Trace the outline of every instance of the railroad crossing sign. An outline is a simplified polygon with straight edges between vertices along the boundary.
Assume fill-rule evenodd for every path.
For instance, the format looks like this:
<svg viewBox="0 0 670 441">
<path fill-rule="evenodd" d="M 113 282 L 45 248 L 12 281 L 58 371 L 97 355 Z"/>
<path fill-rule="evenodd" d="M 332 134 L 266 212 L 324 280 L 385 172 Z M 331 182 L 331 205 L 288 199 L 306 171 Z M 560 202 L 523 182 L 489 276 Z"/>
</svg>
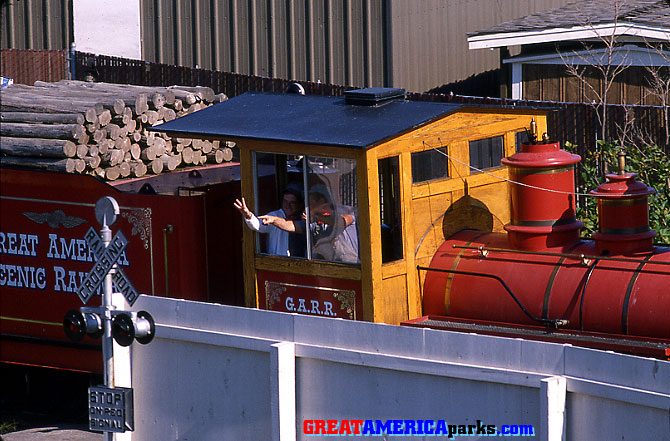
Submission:
<svg viewBox="0 0 670 441">
<path fill-rule="evenodd" d="M 103 240 L 91 226 L 84 237 L 95 257 L 96 261 L 94 266 L 80 285 L 77 294 L 85 305 L 103 284 L 106 275 L 113 269 L 113 267 L 129 243 L 121 231 L 117 232 L 106 247 Z M 97 219 L 103 227 L 103 235 L 105 230 L 111 235 L 108 227 L 117 221 L 120 210 L 118 204 L 112 197 L 103 197 L 96 203 L 95 212 Z M 113 281 L 117 288 L 132 307 L 139 295 L 121 268 L 117 265 L 113 273 Z"/>
<path fill-rule="evenodd" d="M 102 262 L 106 251 L 115 243 L 115 240 L 119 235 L 125 243 L 116 258 L 117 260 L 127 245 L 127 241 L 120 231 L 116 234 L 109 247 L 105 248 L 103 242 L 94 229 L 91 226 L 84 237 L 89 246 L 97 262 Z M 128 303 L 132 306 L 138 297 L 139 294 L 121 268 L 117 266 L 113 275 L 113 280 L 118 292 L 121 292 Z M 89 294 L 89 297 L 85 299 L 80 293 L 91 275 L 96 270 L 95 265 L 79 288 L 78 294 L 85 304 L 93 294 Z M 94 292 L 104 279 L 105 271 L 100 278 L 93 276 L 92 284 L 97 280 L 97 284 L 93 288 Z M 114 260 L 112 264 L 117 261 Z"/>
</svg>

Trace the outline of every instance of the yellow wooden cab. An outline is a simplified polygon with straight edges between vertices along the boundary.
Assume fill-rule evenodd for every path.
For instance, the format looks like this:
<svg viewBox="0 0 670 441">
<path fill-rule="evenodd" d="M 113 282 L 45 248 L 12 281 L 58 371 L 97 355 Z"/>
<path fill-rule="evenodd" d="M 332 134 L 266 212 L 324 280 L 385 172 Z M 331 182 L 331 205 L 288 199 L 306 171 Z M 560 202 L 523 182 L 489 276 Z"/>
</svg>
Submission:
<svg viewBox="0 0 670 441">
<path fill-rule="evenodd" d="M 346 92 L 344 97 L 331 97 L 250 92 L 161 126 L 157 129 L 180 136 L 195 136 L 235 141 L 240 149 L 242 195 L 249 209 L 259 216 L 270 212 L 282 219 L 296 206 L 301 214 L 282 224 L 289 232 L 261 222 L 244 230 L 244 272 L 246 305 L 251 307 L 396 324 L 423 315 L 418 265 L 427 266 L 438 247 L 450 235 L 465 228 L 499 232 L 510 219 L 508 170 L 500 165 L 500 158 L 514 154 L 534 119 L 539 133 L 546 132 L 546 109 L 500 107 L 406 101 L 403 90 L 374 88 Z"/>
</svg>

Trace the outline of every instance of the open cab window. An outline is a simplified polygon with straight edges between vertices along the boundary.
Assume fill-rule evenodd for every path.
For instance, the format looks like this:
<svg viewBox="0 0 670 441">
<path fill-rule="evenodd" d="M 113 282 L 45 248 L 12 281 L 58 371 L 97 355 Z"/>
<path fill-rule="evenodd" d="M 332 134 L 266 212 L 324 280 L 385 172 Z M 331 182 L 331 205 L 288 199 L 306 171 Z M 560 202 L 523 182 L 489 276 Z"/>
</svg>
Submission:
<svg viewBox="0 0 670 441">
<path fill-rule="evenodd" d="M 255 152 L 254 157 L 254 191 L 256 203 L 256 214 L 280 217 L 291 224 L 285 229 L 271 225 L 261 225 L 257 234 L 256 253 L 352 264 L 360 264 L 358 224 L 358 212 L 356 162 L 350 159 L 277 154 Z"/>
</svg>

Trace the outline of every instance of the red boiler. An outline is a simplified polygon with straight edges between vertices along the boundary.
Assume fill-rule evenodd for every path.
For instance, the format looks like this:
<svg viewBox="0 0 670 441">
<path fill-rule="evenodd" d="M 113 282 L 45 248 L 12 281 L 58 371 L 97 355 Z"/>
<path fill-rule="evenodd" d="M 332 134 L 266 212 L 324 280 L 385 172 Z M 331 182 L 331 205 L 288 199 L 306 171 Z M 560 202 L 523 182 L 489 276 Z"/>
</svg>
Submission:
<svg viewBox="0 0 670 441">
<path fill-rule="evenodd" d="M 507 234 L 475 231 L 462 231 L 452 236 L 438 249 L 426 271 L 423 289 L 423 315 L 447 316 L 452 318 L 522 325 L 546 325 L 584 332 L 623 335 L 670 340 L 670 247 L 653 246 L 654 232 L 649 229 L 647 197 L 655 191 L 637 180 L 637 174 L 623 172 L 625 165 L 620 157 L 620 173 L 607 175 L 605 183 L 590 193 L 599 200 L 599 230 L 591 240 L 579 240 L 578 232 L 582 225 L 574 216 L 574 164 L 581 159 L 562 150 L 555 144 L 524 144 L 520 152 L 501 161 L 511 168 L 512 180 L 521 184 L 511 184 L 511 223 L 505 227 Z"/>
</svg>

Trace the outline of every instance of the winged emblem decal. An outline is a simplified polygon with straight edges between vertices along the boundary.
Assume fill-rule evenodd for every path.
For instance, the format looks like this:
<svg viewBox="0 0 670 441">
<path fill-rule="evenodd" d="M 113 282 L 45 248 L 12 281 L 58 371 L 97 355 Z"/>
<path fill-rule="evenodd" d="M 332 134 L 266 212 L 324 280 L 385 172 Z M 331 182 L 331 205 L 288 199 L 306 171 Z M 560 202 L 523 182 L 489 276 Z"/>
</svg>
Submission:
<svg viewBox="0 0 670 441">
<path fill-rule="evenodd" d="M 23 212 L 22 214 L 33 222 L 40 224 L 46 223 L 51 227 L 56 229 L 60 227 L 60 225 L 67 229 L 76 227 L 86 222 L 86 219 L 73 216 L 68 216 L 63 210 L 57 209 L 50 213 L 46 212 L 39 213 L 33 212 Z"/>
</svg>

